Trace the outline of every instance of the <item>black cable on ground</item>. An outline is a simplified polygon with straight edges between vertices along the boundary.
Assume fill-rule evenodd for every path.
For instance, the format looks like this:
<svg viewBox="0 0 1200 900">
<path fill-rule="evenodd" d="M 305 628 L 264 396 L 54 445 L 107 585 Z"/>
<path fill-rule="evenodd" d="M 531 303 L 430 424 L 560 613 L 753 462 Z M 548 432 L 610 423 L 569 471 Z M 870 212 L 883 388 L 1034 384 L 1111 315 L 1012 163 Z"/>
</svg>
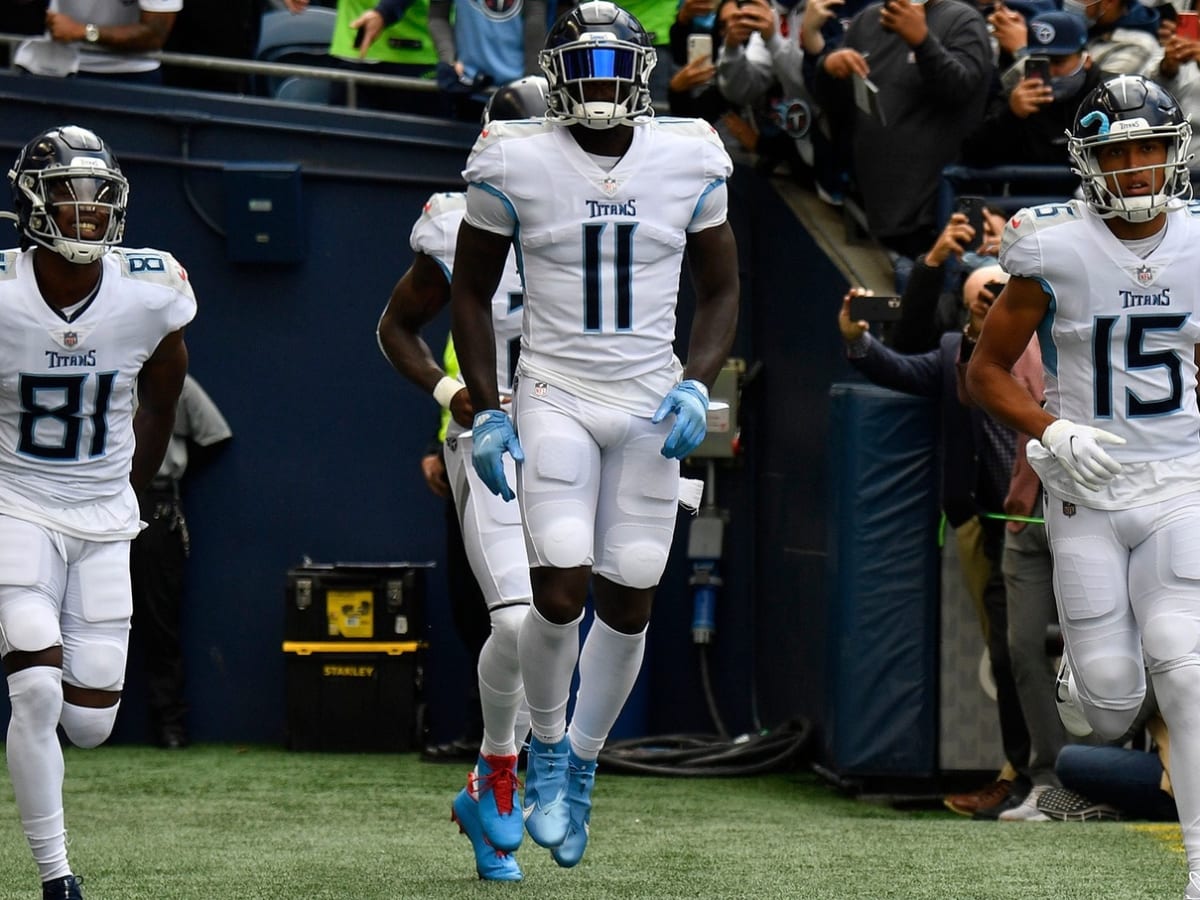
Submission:
<svg viewBox="0 0 1200 900">
<path fill-rule="evenodd" d="M 811 737 L 812 729 L 807 719 L 789 720 L 776 728 L 727 740 L 713 735 L 685 734 L 638 738 L 612 742 L 600 752 L 600 763 L 606 770 L 665 776 L 747 776 L 795 768 L 800 762 Z"/>
</svg>

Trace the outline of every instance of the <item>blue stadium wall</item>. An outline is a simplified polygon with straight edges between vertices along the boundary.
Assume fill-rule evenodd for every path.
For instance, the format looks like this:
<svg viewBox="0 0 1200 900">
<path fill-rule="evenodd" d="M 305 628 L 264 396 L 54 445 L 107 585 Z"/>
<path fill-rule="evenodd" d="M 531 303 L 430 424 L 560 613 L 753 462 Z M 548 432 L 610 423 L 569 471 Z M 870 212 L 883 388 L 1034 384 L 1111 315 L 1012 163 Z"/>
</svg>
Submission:
<svg viewBox="0 0 1200 900">
<path fill-rule="evenodd" d="M 70 122 L 92 127 L 114 147 L 132 184 L 126 245 L 168 248 L 186 265 L 200 301 L 200 313 L 188 332 L 192 371 L 219 404 L 236 432 L 232 443 L 187 483 L 186 507 L 193 539 L 185 629 L 192 735 L 200 741 L 280 742 L 285 738 L 283 624 L 285 572 L 303 561 L 433 560 L 439 564 L 429 580 L 426 699 L 434 710 L 435 737 L 452 737 L 461 726 L 468 672 L 446 610 L 441 506 L 424 486 L 417 463 L 434 426 L 434 405 L 393 372 L 375 346 L 375 323 L 393 284 L 412 259 L 407 236 L 424 200 L 433 190 L 460 189 L 459 172 L 476 131 L 469 125 L 263 102 L 256 99 L 0 74 L 0 156 L 8 160 L 40 128 Z M 742 396 L 743 458 L 718 465 L 715 497 L 728 516 L 715 642 L 708 651 L 716 707 L 734 734 L 800 717 L 821 726 L 826 700 L 826 574 L 829 387 L 848 376 L 833 320 L 845 284 L 764 177 L 740 166 L 730 184 L 731 217 L 738 239 L 744 303 L 735 355 L 762 366 Z M 691 634 L 687 518 L 681 515 L 675 549 L 657 600 L 646 669 L 624 735 L 709 731 L 712 726 Z M 300 263 L 231 263 L 224 230 L 237 223 L 225 212 L 230 164 L 300 165 Z M 115 741 L 147 738 L 136 643 Z M 444 316 L 428 332 L 437 347 L 449 325 Z M 686 335 L 689 321 L 684 300 L 679 334 Z"/>
</svg>

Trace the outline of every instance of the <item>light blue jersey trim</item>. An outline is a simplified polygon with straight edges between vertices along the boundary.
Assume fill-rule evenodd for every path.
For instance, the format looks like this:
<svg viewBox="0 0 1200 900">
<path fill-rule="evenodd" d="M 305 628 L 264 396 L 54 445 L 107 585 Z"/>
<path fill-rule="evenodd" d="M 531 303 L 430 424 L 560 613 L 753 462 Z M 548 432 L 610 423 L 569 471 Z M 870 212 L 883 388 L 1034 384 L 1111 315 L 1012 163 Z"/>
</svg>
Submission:
<svg viewBox="0 0 1200 900">
<path fill-rule="evenodd" d="M 719 178 L 710 183 L 703 191 L 698 199 L 691 216 L 691 222 L 696 220 L 705 201 L 708 196 L 712 191 L 725 184 L 726 178 Z"/>
<path fill-rule="evenodd" d="M 1038 326 L 1037 331 L 1044 368 L 1046 372 L 1057 378 L 1058 361 L 1057 356 L 1057 348 L 1052 337 L 1052 330 L 1056 313 L 1056 297 L 1050 284 L 1043 278 L 1037 278 L 1050 299 L 1049 305 L 1046 312 Z"/>
</svg>

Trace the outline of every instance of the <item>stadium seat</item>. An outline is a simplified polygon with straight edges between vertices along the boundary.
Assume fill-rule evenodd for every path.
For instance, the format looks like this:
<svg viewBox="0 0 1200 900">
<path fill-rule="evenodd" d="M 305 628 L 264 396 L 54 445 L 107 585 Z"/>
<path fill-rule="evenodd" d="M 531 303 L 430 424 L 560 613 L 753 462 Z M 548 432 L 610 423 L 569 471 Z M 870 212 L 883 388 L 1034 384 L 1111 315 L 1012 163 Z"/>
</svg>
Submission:
<svg viewBox="0 0 1200 900">
<path fill-rule="evenodd" d="M 259 41 L 254 58 L 259 61 L 322 66 L 336 65 L 328 53 L 338 14 L 331 8 L 309 6 L 303 13 L 293 14 L 285 10 L 269 10 L 262 15 Z M 284 78 L 267 78 L 259 80 L 257 91 L 260 95 L 275 96 Z"/>
<path fill-rule="evenodd" d="M 282 80 L 275 90 L 273 95 L 275 99 L 296 102 L 319 104 L 330 104 L 332 97 L 332 83 L 326 79 L 298 76 L 293 76 Z"/>
</svg>

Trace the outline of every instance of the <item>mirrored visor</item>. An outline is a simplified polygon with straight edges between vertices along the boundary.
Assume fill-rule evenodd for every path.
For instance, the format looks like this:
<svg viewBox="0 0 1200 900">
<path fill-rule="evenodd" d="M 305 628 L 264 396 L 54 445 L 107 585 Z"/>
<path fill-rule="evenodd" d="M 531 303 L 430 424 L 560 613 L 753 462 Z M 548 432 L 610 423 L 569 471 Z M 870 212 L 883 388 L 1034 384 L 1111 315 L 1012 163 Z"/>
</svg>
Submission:
<svg viewBox="0 0 1200 900">
<path fill-rule="evenodd" d="M 596 79 L 620 79 L 631 80 L 634 75 L 637 54 L 629 49 L 606 47 L 582 47 L 565 50 L 561 53 L 564 77 L 569 80 Z"/>
</svg>

